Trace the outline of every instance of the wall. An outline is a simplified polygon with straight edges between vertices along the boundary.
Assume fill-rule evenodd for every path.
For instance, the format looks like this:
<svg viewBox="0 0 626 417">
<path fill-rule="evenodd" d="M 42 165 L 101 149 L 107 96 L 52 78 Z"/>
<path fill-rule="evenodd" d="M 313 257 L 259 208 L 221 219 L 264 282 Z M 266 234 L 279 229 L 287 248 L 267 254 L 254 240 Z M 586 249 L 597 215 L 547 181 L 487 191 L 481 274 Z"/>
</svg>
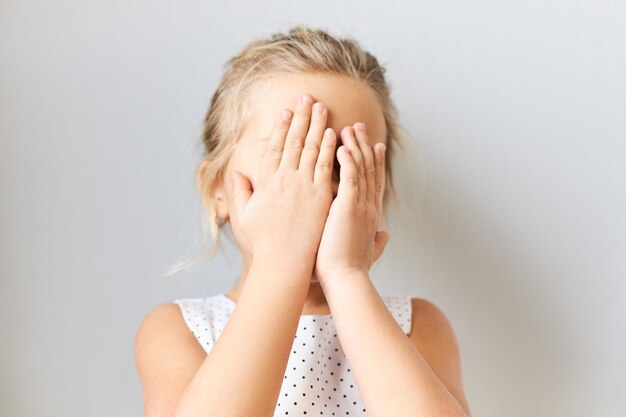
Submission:
<svg viewBox="0 0 626 417">
<path fill-rule="evenodd" d="M 82 416 L 141 415 L 143 403 L 133 357 L 133 336 L 142 317 L 156 305 L 186 296 L 205 296 L 230 290 L 237 276 L 239 257 L 231 241 L 213 262 L 166 280 L 158 276 L 184 256 L 196 254 L 200 227 L 195 178 L 201 122 L 225 61 L 251 40 L 299 23 L 330 29 L 334 34 L 354 36 L 387 67 L 394 99 L 411 137 L 408 154 L 396 161 L 398 184 L 407 210 L 392 211 L 391 242 L 371 274 L 380 293 L 408 293 L 431 300 L 441 307 L 452 323 L 461 347 L 464 387 L 475 417 L 625 416 L 625 315 L 626 275 L 625 179 L 626 37 L 624 4 L 616 1 L 553 1 L 351 2 L 309 2 L 268 1 L 263 3 L 131 1 L 5 1 L 0 2 L 0 278 L 0 323 L 2 334 L 0 414 L 20 416 Z"/>
</svg>

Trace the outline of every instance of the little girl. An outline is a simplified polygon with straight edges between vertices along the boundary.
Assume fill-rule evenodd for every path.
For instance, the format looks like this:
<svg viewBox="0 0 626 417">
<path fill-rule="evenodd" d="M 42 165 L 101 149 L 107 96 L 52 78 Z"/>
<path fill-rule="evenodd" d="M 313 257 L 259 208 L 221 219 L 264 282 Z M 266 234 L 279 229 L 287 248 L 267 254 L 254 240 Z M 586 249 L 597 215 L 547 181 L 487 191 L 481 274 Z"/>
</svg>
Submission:
<svg viewBox="0 0 626 417">
<path fill-rule="evenodd" d="M 286 33 L 253 42 L 239 55 L 231 60 L 206 116 L 203 137 L 205 154 L 197 173 L 203 208 L 211 214 L 214 242 L 218 231 L 228 219 L 243 259 L 240 281 L 230 292 L 205 298 L 187 298 L 160 305 L 148 313 L 138 328 L 135 341 L 136 364 L 144 392 L 145 416 L 208 417 L 330 416 L 412 417 L 423 416 L 471 416 L 462 383 L 459 351 L 451 325 L 439 308 L 425 299 L 406 296 L 379 296 L 367 273 L 384 249 L 390 234 L 380 230 L 387 201 L 386 186 L 393 193 L 390 164 L 394 147 L 402 144 L 388 85 L 376 58 L 361 49 L 355 40 L 334 38 L 326 32 L 298 26 Z"/>
</svg>

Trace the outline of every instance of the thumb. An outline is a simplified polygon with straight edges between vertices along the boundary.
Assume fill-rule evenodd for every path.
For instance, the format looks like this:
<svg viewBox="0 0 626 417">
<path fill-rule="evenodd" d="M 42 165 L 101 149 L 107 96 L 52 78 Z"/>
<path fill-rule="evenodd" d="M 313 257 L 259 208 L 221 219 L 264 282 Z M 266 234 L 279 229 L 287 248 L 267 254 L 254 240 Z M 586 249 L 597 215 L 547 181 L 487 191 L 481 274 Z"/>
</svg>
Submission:
<svg viewBox="0 0 626 417">
<path fill-rule="evenodd" d="M 234 199 L 237 210 L 239 214 L 243 209 L 250 197 L 252 193 L 251 184 L 247 177 L 237 171 L 231 171 L 230 176 L 231 182 L 233 186 L 233 191 Z"/>
<path fill-rule="evenodd" d="M 377 231 L 375 237 L 374 257 L 372 261 L 372 265 L 379 258 L 383 251 L 390 238 L 390 234 L 385 231 Z"/>
</svg>

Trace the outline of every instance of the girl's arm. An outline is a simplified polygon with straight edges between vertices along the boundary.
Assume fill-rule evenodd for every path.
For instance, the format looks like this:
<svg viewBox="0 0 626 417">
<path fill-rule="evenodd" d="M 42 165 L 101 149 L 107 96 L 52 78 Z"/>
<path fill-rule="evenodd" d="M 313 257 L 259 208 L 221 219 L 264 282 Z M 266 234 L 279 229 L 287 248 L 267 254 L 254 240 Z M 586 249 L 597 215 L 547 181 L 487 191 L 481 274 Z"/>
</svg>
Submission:
<svg viewBox="0 0 626 417">
<path fill-rule="evenodd" d="M 156 320 L 141 325 L 136 338 L 136 359 L 144 390 L 146 416 L 172 417 L 243 416 L 260 417 L 273 415 L 283 381 L 285 371 L 309 285 L 313 265 L 302 261 L 297 265 L 282 261 L 281 265 L 261 264 L 253 260 L 246 281 L 234 310 L 213 348 L 203 361 L 199 362 L 197 353 L 191 354 L 188 340 L 172 333 Z M 200 366 L 190 379 L 189 368 Z"/>
<path fill-rule="evenodd" d="M 320 102 L 312 116 L 313 95 L 303 94 L 298 101 L 292 123 L 292 111 L 286 109 L 277 116 L 254 188 L 245 174 L 235 169 L 230 172 L 233 206 L 230 212 L 252 249 L 252 259 L 239 300 L 222 333 L 209 354 L 188 382 L 194 351 L 185 341 L 175 339 L 175 335 L 159 328 L 157 320 L 152 320 L 138 332 L 136 345 L 138 368 L 147 391 L 146 401 L 157 410 L 149 416 L 171 416 L 170 408 L 175 404 L 173 415 L 177 417 L 269 417 L 273 415 L 315 264 L 316 253 L 332 198 L 332 170 L 336 138 L 332 129 L 326 128 L 327 112 Z M 169 355 L 184 360 L 179 366 Z M 167 398 L 165 405 L 160 394 Z M 171 387 L 177 394 L 169 393 Z"/>
<path fill-rule="evenodd" d="M 174 417 L 239 416 L 272 416 L 274 412 L 305 299 L 307 295 L 313 265 L 291 265 L 284 262 L 280 265 L 260 264 L 253 261 L 243 289 L 236 306 L 223 332 L 184 393 L 175 410 Z"/>
<path fill-rule="evenodd" d="M 352 367 L 369 416 L 374 417 L 392 416 L 399 417 L 443 416 L 456 417 L 470 417 L 470 411 L 463 394 L 460 376 L 458 352 L 453 334 L 444 316 L 429 313 L 424 319 L 428 321 L 429 333 L 419 337 L 434 339 L 430 343 L 438 356 L 445 355 L 437 361 L 437 370 L 446 380 L 438 376 L 417 349 L 414 343 L 403 331 L 388 310 L 372 283 L 367 273 L 361 272 L 331 280 L 325 285 L 324 290 L 344 352 Z"/>
<path fill-rule="evenodd" d="M 428 350 L 431 363 L 436 363 L 438 375 L 417 349 L 417 343 L 408 338 L 392 316 L 371 282 L 368 271 L 389 237 L 387 233 L 377 233 L 382 217 L 382 203 L 385 186 L 385 144 L 370 145 L 364 124 L 360 122 L 342 129 L 343 142 L 337 153 L 341 168 L 338 194 L 330 209 L 316 260 L 315 272 L 325 293 L 344 352 L 352 368 L 370 417 L 424 417 L 429 416 L 468 417 L 469 411 L 461 390 L 458 354 L 451 328 L 436 310 L 427 308 L 430 332 L 419 337 L 433 338 L 435 347 Z"/>
</svg>

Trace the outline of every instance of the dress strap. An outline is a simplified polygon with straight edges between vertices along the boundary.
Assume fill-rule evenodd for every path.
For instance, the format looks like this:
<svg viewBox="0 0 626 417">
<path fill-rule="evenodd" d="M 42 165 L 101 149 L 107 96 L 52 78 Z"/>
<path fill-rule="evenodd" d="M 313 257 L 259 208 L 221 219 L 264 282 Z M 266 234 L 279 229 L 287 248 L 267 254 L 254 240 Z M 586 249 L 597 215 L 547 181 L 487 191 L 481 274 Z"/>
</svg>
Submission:
<svg viewBox="0 0 626 417">
<path fill-rule="evenodd" d="M 409 334 L 411 330 L 412 306 L 411 299 L 413 298 L 409 295 L 386 295 L 381 297 L 392 315 L 403 330 L 405 334 Z"/>
</svg>

